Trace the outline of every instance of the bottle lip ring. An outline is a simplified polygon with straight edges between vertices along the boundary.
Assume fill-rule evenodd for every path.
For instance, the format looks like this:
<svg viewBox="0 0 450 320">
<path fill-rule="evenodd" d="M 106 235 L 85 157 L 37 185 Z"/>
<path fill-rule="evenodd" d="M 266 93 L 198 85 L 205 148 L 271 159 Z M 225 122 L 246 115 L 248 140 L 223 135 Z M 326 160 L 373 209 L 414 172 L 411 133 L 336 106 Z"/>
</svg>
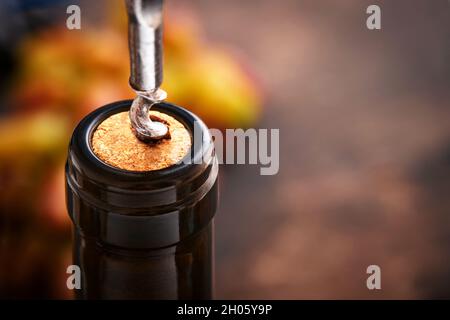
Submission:
<svg viewBox="0 0 450 320">
<path fill-rule="evenodd" d="M 200 143 L 195 144 L 193 136 L 194 132 L 194 124 L 199 126 L 202 133 L 209 132 L 205 124 L 195 115 L 181 107 L 169 103 L 163 102 L 158 103 L 152 106 L 152 110 L 165 113 L 173 117 L 182 123 L 188 131 L 191 137 L 191 146 L 188 152 L 179 163 L 170 166 L 166 168 L 148 171 L 134 171 L 118 168 L 110 165 L 101 160 L 93 151 L 91 141 L 96 128 L 106 119 L 112 115 L 124 111 L 128 111 L 133 100 L 123 100 L 106 105 L 101 107 L 85 117 L 76 128 L 71 142 L 71 146 L 79 149 L 86 160 L 98 167 L 99 170 L 110 175 L 115 175 L 119 178 L 123 179 L 142 180 L 148 181 L 150 179 L 155 180 L 172 176 L 178 176 L 191 167 L 190 163 L 197 164 L 201 164 L 204 156 L 205 147 Z"/>
</svg>

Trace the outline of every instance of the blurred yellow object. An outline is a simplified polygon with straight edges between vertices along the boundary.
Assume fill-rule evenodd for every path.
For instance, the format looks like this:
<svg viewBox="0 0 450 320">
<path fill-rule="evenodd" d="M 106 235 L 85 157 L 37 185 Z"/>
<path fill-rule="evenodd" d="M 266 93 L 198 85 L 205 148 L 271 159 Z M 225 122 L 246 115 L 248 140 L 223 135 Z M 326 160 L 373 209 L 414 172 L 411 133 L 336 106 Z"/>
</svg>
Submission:
<svg viewBox="0 0 450 320">
<path fill-rule="evenodd" d="M 248 127 L 254 125 L 260 114 L 261 96 L 256 87 L 243 72 L 241 67 L 227 54 L 221 51 L 213 50 L 203 50 L 200 55 L 192 56 L 190 60 L 174 65 L 167 63 L 165 69 L 167 81 L 164 82 L 163 87 L 170 95 L 168 100 L 187 108 L 198 115 L 211 127 L 220 128 Z"/>
<path fill-rule="evenodd" d="M 20 116 L 0 120 L 0 159 L 16 159 L 23 156 L 27 157 L 41 155 L 49 155 L 57 153 L 66 148 L 67 140 L 69 132 L 69 125 L 66 117 L 47 112 L 37 113 L 26 117 Z"/>
<path fill-rule="evenodd" d="M 0 120 L 0 211 L 3 217 L 8 216 L 14 219 L 22 219 L 27 222 L 33 215 L 38 214 L 41 206 L 36 202 L 43 197 L 47 199 L 52 198 L 51 194 L 40 195 L 40 191 L 43 184 L 47 180 L 47 172 L 56 166 L 62 165 L 63 156 L 67 147 L 70 126 L 65 116 L 47 112 L 40 112 L 26 116 L 20 115 Z"/>
<path fill-rule="evenodd" d="M 64 29 L 51 29 L 39 35 L 26 40 L 21 48 L 20 70 L 17 85 L 13 91 L 16 108 L 23 110 L 50 109 L 57 110 L 72 117 L 74 123 L 91 111 L 114 100 L 130 98 L 134 95 L 128 85 L 128 53 L 125 40 L 119 35 L 108 30 L 74 33 Z"/>
</svg>

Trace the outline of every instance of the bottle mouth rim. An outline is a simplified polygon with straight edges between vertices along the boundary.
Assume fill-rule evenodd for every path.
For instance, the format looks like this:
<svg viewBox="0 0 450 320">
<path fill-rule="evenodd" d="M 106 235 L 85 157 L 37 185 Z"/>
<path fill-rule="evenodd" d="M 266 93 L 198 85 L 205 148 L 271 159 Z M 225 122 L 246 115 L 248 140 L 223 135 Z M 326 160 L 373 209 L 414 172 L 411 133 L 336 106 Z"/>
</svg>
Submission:
<svg viewBox="0 0 450 320">
<path fill-rule="evenodd" d="M 100 124 L 109 117 L 117 113 L 124 112 L 128 112 L 133 100 L 123 100 L 101 107 L 85 117 L 74 131 L 78 133 L 78 142 L 82 152 L 86 157 L 103 171 L 120 176 L 122 178 L 128 177 L 132 179 L 157 179 L 160 177 L 168 178 L 166 177 L 180 173 L 188 167 L 190 163 L 198 164 L 202 164 L 202 159 L 205 155 L 202 148 L 206 147 L 198 143 L 194 143 L 194 126 L 199 125 L 200 132 L 204 133 L 208 130 L 205 124 L 195 115 L 181 107 L 165 102 L 158 103 L 152 106 L 152 110 L 161 112 L 171 116 L 184 125 L 188 131 L 191 139 L 191 146 L 186 154 L 180 162 L 164 168 L 146 171 L 136 171 L 123 169 L 110 165 L 99 158 L 92 150 L 92 137 L 95 131 Z"/>
</svg>

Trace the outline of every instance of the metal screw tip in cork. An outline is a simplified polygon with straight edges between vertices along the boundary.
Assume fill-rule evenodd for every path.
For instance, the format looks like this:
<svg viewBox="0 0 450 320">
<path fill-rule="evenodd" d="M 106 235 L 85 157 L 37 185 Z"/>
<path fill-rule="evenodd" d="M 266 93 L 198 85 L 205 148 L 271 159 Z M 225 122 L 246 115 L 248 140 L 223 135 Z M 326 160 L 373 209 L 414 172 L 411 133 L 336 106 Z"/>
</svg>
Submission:
<svg viewBox="0 0 450 320">
<path fill-rule="evenodd" d="M 151 116 L 149 112 L 151 107 L 155 104 L 164 100 L 167 96 L 166 92 L 158 88 L 155 92 L 137 92 L 138 96 L 134 100 L 129 111 L 129 115 L 133 131 L 138 139 L 144 142 L 154 142 L 164 138 L 166 139 L 170 139 L 170 133 L 166 124 Z"/>
</svg>

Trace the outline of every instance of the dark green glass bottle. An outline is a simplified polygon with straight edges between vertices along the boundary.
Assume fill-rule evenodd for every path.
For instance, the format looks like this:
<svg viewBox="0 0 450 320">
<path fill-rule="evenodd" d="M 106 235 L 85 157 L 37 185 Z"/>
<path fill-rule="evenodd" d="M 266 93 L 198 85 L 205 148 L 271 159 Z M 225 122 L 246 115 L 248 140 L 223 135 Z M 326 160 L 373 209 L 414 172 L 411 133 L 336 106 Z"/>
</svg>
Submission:
<svg viewBox="0 0 450 320">
<path fill-rule="evenodd" d="M 68 211 L 74 226 L 74 264 L 81 267 L 81 289 L 75 291 L 78 299 L 211 299 L 213 292 L 213 218 L 216 210 L 218 197 L 218 166 L 208 129 L 200 119 L 185 109 L 166 103 L 155 105 L 152 109 L 170 115 L 185 125 L 192 137 L 191 151 L 185 156 L 190 160 L 160 170 L 141 172 L 128 171 L 112 167 L 96 157 L 91 148 L 91 137 L 97 126 L 104 120 L 114 114 L 128 110 L 132 102 L 127 100 L 110 104 L 98 109 L 84 118 L 74 131 L 69 148 L 66 170 L 66 190 Z"/>
</svg>

